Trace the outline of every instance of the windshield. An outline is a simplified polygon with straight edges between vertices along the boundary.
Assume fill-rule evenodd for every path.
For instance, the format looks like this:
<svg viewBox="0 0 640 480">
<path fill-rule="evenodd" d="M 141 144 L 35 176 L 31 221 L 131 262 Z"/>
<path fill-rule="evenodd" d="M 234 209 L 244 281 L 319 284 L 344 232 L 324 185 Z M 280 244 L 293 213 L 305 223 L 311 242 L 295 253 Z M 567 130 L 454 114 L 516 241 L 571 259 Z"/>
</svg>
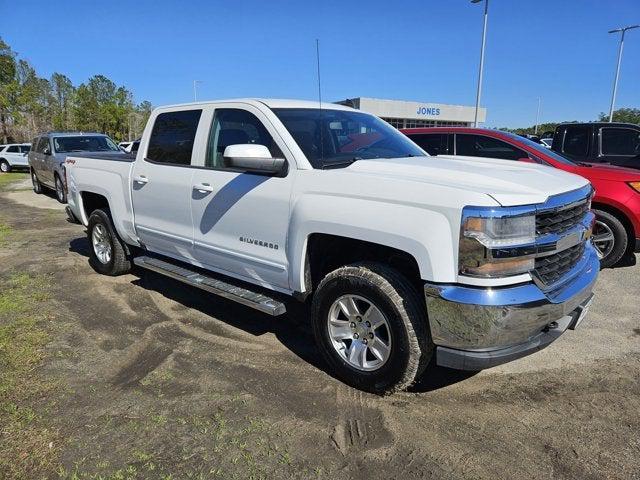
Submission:
<svg viewBox="0 0 640 480">
<path fill-rule="evenodd" d="M 567 158 L 550 149 L 546 148 L 542 145 L 526 138 L 509 132 L 500 132 L 505 135 L 522 143 L 542 154 L 552 158 L 557 161 L 566 165 L 576 166 L 576 164 Z"/>
<path fill-rule="evenodd" d="M 272 109 L 282 122 L 314 168 L 328 168 L 348 165 L 357 160 L 377 158 L 397 158 L 426 155 L 419 147 L 393 127 L 375 116 L 360 112 L 309 108 L 299 109 Z"/>
<path fill-rule="evenodd" d="M 77 136 L 55 137 L 54 142 L 55 151 L 58 153 L 85 152 L 120 151 L 119 147 L 107 136 L 84 136 Z"/>
</svg>

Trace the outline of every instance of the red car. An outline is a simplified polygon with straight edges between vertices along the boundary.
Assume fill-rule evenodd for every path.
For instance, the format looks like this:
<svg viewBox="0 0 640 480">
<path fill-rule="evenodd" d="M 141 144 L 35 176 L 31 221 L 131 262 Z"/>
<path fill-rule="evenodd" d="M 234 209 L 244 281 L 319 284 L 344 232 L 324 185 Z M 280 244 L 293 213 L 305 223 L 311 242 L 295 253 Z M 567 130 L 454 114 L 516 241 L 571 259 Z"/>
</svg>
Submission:
<svg viewBox="0 0 640 480">
<path fill-rule="evenodd" d="M 588 163 L 576 163 L 542 145 L 520 136 L 506 132 L 486 129 L 455 127 L 434 127 L 405 129 L 401 131 L 431 155 L 453 155 L 496 158 L 539 163 L 583 176 L 591 182 L 595 190 L 595 196 L 592 205 L 596 218 L 593 235 L 594 244 L 600 257 L 602 267 L 614 266 L 627 252 L 640 251 L 640 171 L 633 169 Z"/>
</svg>

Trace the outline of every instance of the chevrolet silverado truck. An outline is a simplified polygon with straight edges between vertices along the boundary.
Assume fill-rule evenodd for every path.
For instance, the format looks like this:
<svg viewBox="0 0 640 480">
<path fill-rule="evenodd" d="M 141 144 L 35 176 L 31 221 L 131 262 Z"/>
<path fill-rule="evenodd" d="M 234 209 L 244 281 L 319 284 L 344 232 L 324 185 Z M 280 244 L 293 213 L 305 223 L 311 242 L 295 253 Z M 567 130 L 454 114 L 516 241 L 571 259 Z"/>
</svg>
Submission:
<svg viewBox="0 0 640 480">
<path fill-rule="evenodd" d="M 416 381 L 429 363 L 458 369 L 481 370 L 537 352 L 582 321 L 592 300 L 599 262 L 590 238 L 594 217 L 590 210 L 593 188 L 584 178 L 544 166 L 490 159 L 437 156 L 437 160 L 380 118 L 344 106 L 291 100 L 240 99 L 162 107 L 152 112 L 136 154 L 71 156 L 66 159 L 69 217 L 87 227 L 91 265 L 100 274 L 117 275 L 129 272 L 133 266 L 151 270 L 274 316 L 283 315 L 295 300 L 310 304 L 308 324 L 319 350 L 336 377 L 359 389 L 382 394 L 406 388 Z"/>
</svg>

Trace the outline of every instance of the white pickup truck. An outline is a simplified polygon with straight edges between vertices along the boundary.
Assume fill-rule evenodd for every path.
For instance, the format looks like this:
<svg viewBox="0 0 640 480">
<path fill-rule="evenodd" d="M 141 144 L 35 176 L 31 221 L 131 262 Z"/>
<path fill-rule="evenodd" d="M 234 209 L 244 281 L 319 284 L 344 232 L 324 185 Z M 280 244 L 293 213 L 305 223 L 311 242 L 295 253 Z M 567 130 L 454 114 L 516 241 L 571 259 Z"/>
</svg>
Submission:
<svg viewBox="0 0 640 480">
<path fill-rule="evenodd" d="M 358 388 L 383 394 L 408 387 L 431 361 L 456 369 L 480 370 L 539 351 L 584 318 L 600 266 L 590 239 L 593 217 L 590 208 L 592 189 L 586 179 L 547 167 L 500 160 L 438 156 L 433 158 L 381 119 L 340 105 L 286 100 L 239 99 L 156 108 L 149 119 L 136 156 L 67 157 L 68 216 L 86 226 L 91 249 L 90 262 L 99 273 L 110 275 L 127 273 L 135 264 L 273 315 L 282 315 L 292 299 L 311 303 L 309 323 L 320 351 L 339 378 Z"/>
</svg>

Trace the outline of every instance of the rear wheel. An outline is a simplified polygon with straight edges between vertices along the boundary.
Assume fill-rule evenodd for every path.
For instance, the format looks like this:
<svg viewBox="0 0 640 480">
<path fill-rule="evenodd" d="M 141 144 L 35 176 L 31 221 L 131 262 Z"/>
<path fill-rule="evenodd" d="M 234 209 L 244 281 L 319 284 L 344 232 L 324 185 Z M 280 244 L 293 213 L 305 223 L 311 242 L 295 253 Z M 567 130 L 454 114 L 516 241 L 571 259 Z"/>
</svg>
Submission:
<svg viewBox="0 0 640 480">
<path fill-rule="evenodd" d="M 380 394 L 384 394 L 404 389 L 411 385 L 424 370 L 434 351 L 427 326 L 426 309 L 424 302 L 410 282 L 398 272 L 381 264 L 363 263 L 342 267 L 328 274 L 319 285 L 314 295 L 312 309 L 312 318 L 316 341 L 324 357 L 339 379 L 356 388 Z"/>
<path fill-rule="evenodd" d="M 0 159 L 0 171 L 4 173 L 9 173 L 11 170 L 12 169 L 10 164 L 4 159 Z"/>
<path fill-rule="evenodd" d="M 618 263 L 626 251 L 629 243 L 628 234 L 623 224 L 617 217 L 606 211 L 594 209 L 596 219 L 593 230 L 593 243 L 598 255 L 600 259 L 601 267 L 605 268 L 613 266 Z"/>
<path fill-rule="evenodd" d="M 41 194 L 42 192 L 42 188 L 41 184 L 38 179 L 36 173 L 32 169 L 31 174 L 31 178 L 33 187 L 33 191 L 37 194 Z"/>
<path fill-rule="evenodd" d="M 90 257 L 89 261 L 92 267 L 98 272 L 107 275 L 114 276 L 128 273 L 131 269 L 131 262 L 129 258 L 127 247 L 117 234 L 113 225 L 111 217 L 107 210 L 98 209 L 91 213 L 88 223 L 87 233 L 90 246 Z"/>
<path fill-rule="evenodd" d="M 56 196 L 57 200 L 61 203 L 67 203 L 67 195 L 63 185 L 62 181 L 59 176 L 56 173 L 55 178 L 55 186 Z"/>
</svg>

